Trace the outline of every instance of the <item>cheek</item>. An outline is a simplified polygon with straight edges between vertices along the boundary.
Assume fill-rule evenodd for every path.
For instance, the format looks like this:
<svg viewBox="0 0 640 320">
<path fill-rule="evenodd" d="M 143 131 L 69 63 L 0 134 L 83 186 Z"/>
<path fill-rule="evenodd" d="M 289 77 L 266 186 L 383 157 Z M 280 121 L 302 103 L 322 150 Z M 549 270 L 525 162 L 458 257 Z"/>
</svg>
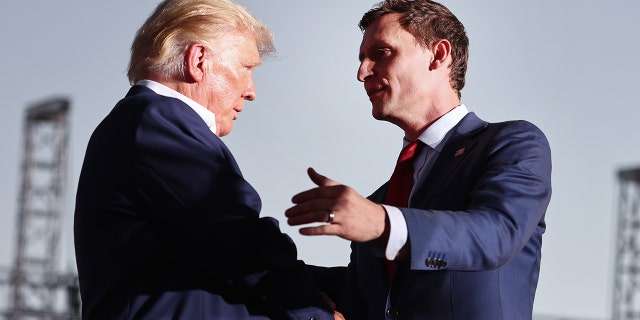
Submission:
<svg viewBox="0 0 640 320">
<path fill-rule="evenodd" d="M 424 86 L 426 79 L 423 73 L 420 73 L 416 66 L 403 66 L 400 68 L 396 68 L 395 72 L 392 73 L 393 76 L 391 81 L 395 82 L 395 89 L 402 92 L 407 93 L 412 93 L 416 91 L 420 87 Z"/>
<path fill-rule="evenodd" d="M 223 74 L 216 74 L 210 79 L 209 84 L 212 92 L 215 92 L 222 95 L 223 94 L 228 94 L 232 87 L 230 83 L 229 78 L 227 77 Z"/>
<path fill-rule="evenodd" d="M 232 89 L 230 86 L 228 81 L 222 77 L 218 76 L 219 77 L 212 78 L 208 85 L 209 87 L 208 93 L 209 97 L 208 101 L 210 110 L 214 111 L 214 113 L 218 114 L 226 109 L 226 106 L 228 106 L 231 95 Z"/>
</svg>

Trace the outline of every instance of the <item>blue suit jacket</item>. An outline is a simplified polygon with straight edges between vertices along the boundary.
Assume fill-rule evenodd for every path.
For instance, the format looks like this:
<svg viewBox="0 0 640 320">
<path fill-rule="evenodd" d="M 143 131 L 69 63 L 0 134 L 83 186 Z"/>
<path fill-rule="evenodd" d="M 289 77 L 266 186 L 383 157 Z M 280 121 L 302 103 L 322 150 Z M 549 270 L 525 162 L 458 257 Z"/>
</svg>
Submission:
<svg viewBox="0 0 640 320">
<path fill-rule="evenodd" d="M 77 191 L 74 233 L 84 319 L 333 319 L 332 314 L 302 262 L 297 260 L 296 249 L 290 238 L 280 231 L 274 219 L 258 218 L 262 203 L 257 193 L 243 177 L 230 151 L 191 108 L 179 100 L 158 95 L 146 87 L 134 86 L 95 130 L 89 141 Z"/>
<path fill-rule="evenodd" d="M 548 142 L 540 130 L 528 122 L 518 121 L 489 124 L 470 112 L 456 127 L 425 180 L 410 199 L 410 208 L 401 208 L 408 227 L 409 260 L 398 263 L 392 284 L 387 280 L 383 260 L 374 253 L 374 243 L 352 243 L 351 261 L 347 271 L 347 281 L 341 296 L 340 308 L 348 319 L 384 319 L 387 300 L 397 319 L 476 320 L 508 320 L 531 319 L 541 259 L 541 238 L 545 228 L 544 216 L 551 196 L 551 162 Z M 383 203 L 388 183 L 375 192 L 369 199 Z"/>
</svg>

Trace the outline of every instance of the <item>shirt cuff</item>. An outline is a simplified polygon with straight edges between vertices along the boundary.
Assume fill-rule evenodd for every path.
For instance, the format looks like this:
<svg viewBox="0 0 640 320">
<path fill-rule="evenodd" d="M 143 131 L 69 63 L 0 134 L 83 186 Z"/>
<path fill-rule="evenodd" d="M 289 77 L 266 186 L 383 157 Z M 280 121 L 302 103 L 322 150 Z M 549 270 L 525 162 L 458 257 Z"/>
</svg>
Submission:
<svg viewBox="0 0 640 320">
<path fill-rule="evenodd" d="M 385 255 L 388 260 L 394 260 L 407 241 L 408 232 L 407 229 L 406 221 L 400 209 L 396 207 L 391 206 L 383 205 L 387 213 L 389 219 L 390 225 L 390 230 L 389 237 L 385 251 Z"/>
</svg>

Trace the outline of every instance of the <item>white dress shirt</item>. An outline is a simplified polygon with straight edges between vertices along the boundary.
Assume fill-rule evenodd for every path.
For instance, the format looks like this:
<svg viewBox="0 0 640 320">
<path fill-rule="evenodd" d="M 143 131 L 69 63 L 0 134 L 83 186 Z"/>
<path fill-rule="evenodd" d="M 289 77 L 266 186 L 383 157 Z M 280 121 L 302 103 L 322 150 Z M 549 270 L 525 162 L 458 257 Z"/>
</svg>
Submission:
<svg viewBox="0 0 640 320">
<path fill-rule="evenodd" d="M 145 79 L 137 82 L 136 85 L 144 86 L 150 89 L 156 93 L 163 96 L 172 97 L 178 99 L 182 101 L 194 110 L 203 120 L 211 131 L 215 134 L 216 130 L 215 114 L 213 113 L 205 107 L 186 96 L 164 85 L 154 81 Z"/>
<path fill-rule="evenodd" d="M 469 111 L 464 104 L 462 104 L 441 117 L 432 124 L 420 135 L 418 139 L 425 144 L 417 156 L 414 161 L 414 183 L 412 187 L 411 194 L 415 192 L 417 186 L 421 185 L 430 169 L 433 165 L 439 154 L 449 137 L 451 129 L 456 126 Z M 390 233 L 385 252 L 385 255 L 388 260 L 394 260 L 407 241 L 408 235 L 408 231 L 405 218 L 400 210 L 396 207 L 383 205 L 389 218 L 390 224 Z M 403 138 L 403 147 L 411 143 Z"/>
</svg>

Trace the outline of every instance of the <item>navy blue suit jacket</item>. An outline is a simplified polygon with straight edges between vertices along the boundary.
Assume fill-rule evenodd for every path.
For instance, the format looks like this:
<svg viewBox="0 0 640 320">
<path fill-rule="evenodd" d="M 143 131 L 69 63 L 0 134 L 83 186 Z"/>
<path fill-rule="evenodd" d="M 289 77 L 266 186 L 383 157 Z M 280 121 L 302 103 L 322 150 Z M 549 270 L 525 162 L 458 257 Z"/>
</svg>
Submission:
<svg viewBox="0 0 640 320">
<path fill-rule="evenodd" d="M 146 87 L 134 86 L 94 131 L 88 145 L 77 191 L 74 228 L 76 254 L 84 319 L 334 319 L 332 314 L 302 262 L 298 260 L 295 245 L 278 227 L 275 219 L 259 217 L 261 201 L 257 193 L 243 177 L 232 155 L 223 142 L 213 134 L 198 115 L 182 101 L 158 95 Z"/>
<path fill-rule="evenodd" d="M 377 243 L 352 243 L 351 261 L 347 271 L 347 280 L 342 292 L 339 307 L 348 319 L 384 319 L 388 297 L 391 311 L 397 319 L 444 320 L 530 320 L 539 273 L 541 254 L 541 238 L 545 228 L 544 216 L 551 197 L 551 162 L 548 141 L 539 129 L 524 120 L 489 124 L 470 112 L 453 130 L 452 134 L 426 178 L 413 195 L 408 208 L 401 208 L 408 228 L 409 259 L 396 263 L 396 273 L 391 283 L 387 280 L 383 259 L 374 253 Z M 385 198 L 388 182 L 369 197 L 380 204 Z"/>
</svg>

